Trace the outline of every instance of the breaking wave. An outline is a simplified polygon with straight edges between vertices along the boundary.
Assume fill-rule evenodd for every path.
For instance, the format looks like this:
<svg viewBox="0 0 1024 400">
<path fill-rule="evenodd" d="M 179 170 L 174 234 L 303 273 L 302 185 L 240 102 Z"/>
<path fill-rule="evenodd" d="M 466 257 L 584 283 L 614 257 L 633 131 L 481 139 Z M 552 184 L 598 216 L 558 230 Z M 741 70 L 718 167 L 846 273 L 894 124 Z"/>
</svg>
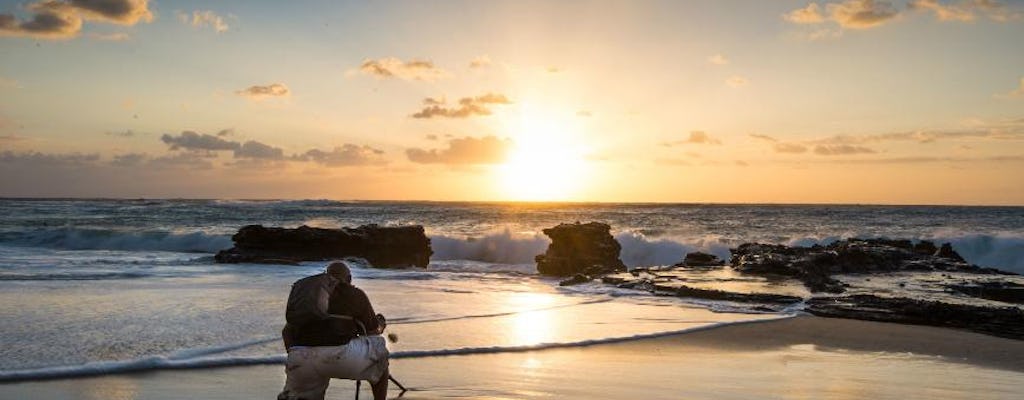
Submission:
<svg viewBox="0 0 1024 400">
<path fill-rule="evenodd" d="M 845 238 L 854 237 L 875 237 L 879 235 L 862 235 L 852 232 L 835 235 L 792 237 L 781 237 L 770 240 L 754 238 L 740 240 L 717 235 L 684 238 L 649 236 L 639 232 L 627 231 L 616 233 L 615 237 L 622 247 L 621 258 L 628 267 L 668 265 L 680 262 L 688 252 L 700 251 L 713 254 L 725 260 L 730 259 L 730 249 L 743 243 L 756 241 L 794 246 L 826 245 Z M 532 267 L 536 255 L 544 253 L 550 240 L 542 234 L 517 235 L 506 230 L 473 238 L 459 238 L 441 235 L 431 236 L 434 260 L 465 260 L 504 264 L 527 264 Z M 1016 234 L 982 234 L 946 232 L 941 231 L 919 236 L 913 240 L 930 240 L 940 244 L 948 241 L 968 262 L 986 267 L 993 267 L 1024 274 L 1024 237 Z"/>
</svg>

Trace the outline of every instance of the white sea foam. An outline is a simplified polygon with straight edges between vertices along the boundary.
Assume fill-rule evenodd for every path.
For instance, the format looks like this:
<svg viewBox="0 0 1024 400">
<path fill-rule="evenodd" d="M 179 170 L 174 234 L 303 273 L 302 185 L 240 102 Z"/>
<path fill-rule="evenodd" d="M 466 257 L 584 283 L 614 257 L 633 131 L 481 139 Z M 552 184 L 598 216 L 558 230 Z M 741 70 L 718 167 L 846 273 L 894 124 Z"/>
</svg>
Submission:
<svg viewBox="0 0 1024 400">
<path fill-rule="evenodd" d="M 709 235 L 690 237 L 666 237 L 650 236 L 634 231 L 624 231 L 613 235 L 622 247 L 620 259 L 629 267 L 668 265 L 680 262 L 688 252 L 700 251 L 713 254 L 725 260 L 730 259 L 730 249 L 746 242 L 758 242 L 799 246 L 825 245 L 850 237 L 874 238 L 879 235 L 862 235 L 852 232 L 845 232 L 840 235 L 824 235 L 789 237 L 783 236 L 774 240 L 751 238 L 742 240 L 725 238 L 719 235 Z M 535 255 L 544 253 L 551 240 L 540 234 L 516 235 L 506 230 L 476 238 L 461 239 L 437 234 L 431 238 L 435 261 L 464 260 L 503 264 L 533 265 Z M 981 234 L 940 231 L 909 238 L 916 241 L 931 240 L 939 244 L 949 242 L 969 262 L 983 266 L 1001 268 L 1013 272 L 1024 273 L 1024 237 L 1017 234 Z"/>
<path fill-rule="evenodd" d="M 0 371 L 0 382 L 12 382 L 34 380 L 57 379 L 159 370 L 212 368 L 254 365 L 281 364 L 285 361 L 286 355 L 234 356 L 182 358 L 188 351 L 179 351 L 173 356 L 155 356 L 124 360 L 94 362 L 78 365 L 58 366 L 28 369 Z M 787 314 L 772 318 L 713 323 L 682 329 L 643 334 L 564 342 L 557 342 L 512 346 L 469 347 L 431 350 L 418 350 L 395 352 L 391 354 L 390 359 L 414 358 L 524 352 L 550 349 L 583 347 L 656 338 L 689 333 L 730 325 L 757 323 L 792 318 L 797 314 Z M 203 349 L 193 353 L 199 355 L 209 354 Z"/>
<path fill-rule="evenodd" d="M 469 238 L 459 238 L 440 235 L 431 236 L 431 246 L 434 252 L 433 259 L 438 260 L 468 260 L 508 264 L 532 263 L 535 256 L 544 252 L 550 240 L 542 234 L 514 235 L 509 229 L 477 237 Z"/>
</svg>

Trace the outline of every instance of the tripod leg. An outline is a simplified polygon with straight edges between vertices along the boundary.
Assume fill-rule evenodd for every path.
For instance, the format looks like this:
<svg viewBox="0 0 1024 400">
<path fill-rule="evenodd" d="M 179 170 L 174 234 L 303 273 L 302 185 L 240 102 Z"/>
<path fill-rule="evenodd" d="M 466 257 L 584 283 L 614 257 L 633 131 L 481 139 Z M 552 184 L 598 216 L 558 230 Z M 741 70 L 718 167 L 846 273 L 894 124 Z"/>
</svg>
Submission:
<svg viewBox="0 0 1024 400">
<path fill-rule="evenodd" d="M 400 388 L 402 393 L 406 392 L 407 390 L 403 385 L 396 380 L 393 376 L 389 374 L 388 379 L 392 382 L 399 388 Z"/>
<path fill-rule="evenodd" d="M 358 400 L 359 398 L 359 394 L 361 385 L 361 381 L 357 379 L 356 384 L 355 399 Z"/>
</svg>

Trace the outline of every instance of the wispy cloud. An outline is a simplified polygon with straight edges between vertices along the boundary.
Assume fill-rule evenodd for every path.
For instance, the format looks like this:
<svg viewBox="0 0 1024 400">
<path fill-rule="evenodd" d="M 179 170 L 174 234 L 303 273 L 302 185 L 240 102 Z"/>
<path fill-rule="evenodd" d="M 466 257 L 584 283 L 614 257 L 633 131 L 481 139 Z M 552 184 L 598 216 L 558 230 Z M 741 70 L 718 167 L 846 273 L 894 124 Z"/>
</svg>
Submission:
<svg viewBox="0 0 1024 400">
<path fill-rule="evenodd" d="M 720 54 L 715 54 L 715 55 L 708 57 L 708 62 L 715 65 L 728 65 L 730 62 L 726 57 Z"/>
<path fill-rule="evenodd" d="M 30 3 L 24 7 L 32 15 L 26 20 L 20 20 L 12 14 L 0 14 L 0 36 L 15 36 L 48 39 L 67 39 L 76 37 L 80 32 L 84 21 L 125 25 L 134 25 L 140 21 L 151 22 L 154 14 L 148 9 L 148 0 L 45 0 Z"/>
<path fill-rule="evenodd" d="M 433 62 L 425 60 L 417 60 L 403 61 L 397 58 L 390 57 L 374 60 L 366 60 L 360 66 L 358 70 L 364 74 L 373 76 L 382 79 L 389 79 L 393 78 L 412 81 L 433 81 L 449 77 L 452 75 L 436 66 Z"/>
<path fill-rule="evenodd" d="M 691 131 L 686 139 L 674 141 L 663 142 L 662 145 L 668 147 L 687 144 L 715 144 L 713 145 L 721 144 L 721 141 L 713 138 L 703 131 Z"/>
<path fill-rule="evenodd" d="M 423 102 L 425 107 L 418 111 L 410 116 L 419 119 L 428 119 L 437 117 L 452 118 L 465 118 L 473 116 L 484 116 L 492 114 L 491 106 L 511 104 L 511 102 L 505 95 L 494 93 L 487 93 L 483 95 L 474 97 L 465 97 L 460 99 L 457 104 L 450 107 L 446 105 L 446 100 L 443 98 L 425 98 Z"/>
<path fill-rule="evenodd" d="M 818 145 L 814 147 L 814 153 L 819 155 L 830 156 L 836 156 L 860 154 L 871 154 L 876 152 L 872 149 L 863 146 L 845 145 Z"/>
<path fill-rule="evenodd" d="M 406 151 L 407 158 L 414 163 L 431 164 L 465 165 L 470 164 L 497 164 L 505 161 L 513 144 L 511 140 L 498 138 L 494 136 L 487 136 L 480 138 L 468 137 L 452 139 L 448 143 L 448 147 L 444 149 L 429 149 L 411 148 Z"/>
<path fill-rule="evenodd" d="M 1020 97 L 1024 96 L 1024 77 L 1022 77 L 1017 88 L 1006 93 L 1002 94 L 996 95 L 998 97 L 1009 98 L 1013 98 Z"/>
<path fill-rule="evenodd" d="M 492 61 L 489 56 L 485 55 L 480 55 L 471 60 L 469 64 L 470 68 L 478 69 L 490 67 L 492 65 Z"/>
<path fill-rule="evenodd" d="M 295 159 L 301 161 L 309 161 L 330 167 L 339 167 L 369 165 L 380 165 L 386 162 L 383 157 L 384 151 L 365 145 L 361 146 L 353 144 L 345 144 L 327 151 L 316 149 L 310 150 L 300 156 L 296 156 Z"/>
<path fill-rule="evenodd" d="M 751 137 L 770 143 L 774 151 L 780 153 L 786 153 L 795 154 L 804 153 L 808 150 L 806 146 L 796 143 L 784 142 L 770 136 L 761 134 L 750 134 Z"/>
<path fill-rule="evenodd" d="M 95 40 L 104 41 L 115 41 L 113 42 L 127 41 L 131 39 L 131 37 L 129 34 L 122 32 L 116 32 L 112 33 L 89 33 L 88 37 Z"/>
<path fill-rule="evenodd" d="M 222 33 L 227 32 L 230 28 L 224 17 L 211 10 L 195 10 L 190 13 L 178 11 L 178 20 L 184 24 L 189 25 L 195 28 L 200 29 L 208 26 L 218 33 Z"/>
<path fill-rule="evenodd" d="M 806 6 L 783 14 L 783 19 L 791 23 L 808 26 L 809 30 L 803 31 L 802 36 L 810 40 L 836 38 L 842 36 L 843 29 L 854 29 L 859 30 L 872 28 L 880 26 L 899 17 L 900 11 L 890 1 L 876 0 L 846 0 L 839 2 L 825 3 L 824 7 L 813 1 Z"/>
<path fill-rule="evenodd" d="M 177 135 L 165 134 L 160 137 L 161 141 L 168 145 L 171 150 L 190 150 L 209 151 L 236 150 L 242 145 L 237 142 L 225 140 L 216 135 L 204 134 L 193 131 L 184 131 Z"/>
<path fill-rule="evenodd" d="M 286 97 L 290 95 L 290 90 L 286 85 L 279 83 L 274 83 L 267 85 L 255 85 L 245 89 L 234 92 L 241 96 L 256 100 L 261 100 L 276 97 Z"/>
<path fill-rule="evenodd" d="M 913 0 L 908 5 L 909 9 L 933 13 L 937 21 L 972 22 L 983 16 L 992 21 L 1002 22 L 1021 20 L 1023 15 L 1018 1 L 1014 9 L 997 0 L 963 0 L 952 2 L 944 2 L 937 0 Z"/>
<path fill-rule="evenodd" d="M 740 88 L 745 86 L 749 84 L 749 80 L 743 77 L 739 76 L 732 76 L 725 80 L 726 85 L 732 88 Z"/>
</svg>

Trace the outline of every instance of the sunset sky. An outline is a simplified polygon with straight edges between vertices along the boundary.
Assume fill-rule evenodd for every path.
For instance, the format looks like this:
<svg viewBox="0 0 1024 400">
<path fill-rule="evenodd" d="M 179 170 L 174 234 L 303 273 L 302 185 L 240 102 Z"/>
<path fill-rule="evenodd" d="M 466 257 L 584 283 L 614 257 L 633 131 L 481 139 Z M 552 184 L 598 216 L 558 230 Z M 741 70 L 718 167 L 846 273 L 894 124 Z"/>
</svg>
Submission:
<svg viewBox="0 0 1024 400">
<path fill-rule="evenodd" d="M 52 197 L 314 198 L 420 200 L 531 200 L 768 203 L 1000 204 L 1024 205 L 1024 1 L 967 0 L 713 1 L 313 1 L 293 2 L 96 0 L 0 1 L 0 196 Z"/>
</svg>

